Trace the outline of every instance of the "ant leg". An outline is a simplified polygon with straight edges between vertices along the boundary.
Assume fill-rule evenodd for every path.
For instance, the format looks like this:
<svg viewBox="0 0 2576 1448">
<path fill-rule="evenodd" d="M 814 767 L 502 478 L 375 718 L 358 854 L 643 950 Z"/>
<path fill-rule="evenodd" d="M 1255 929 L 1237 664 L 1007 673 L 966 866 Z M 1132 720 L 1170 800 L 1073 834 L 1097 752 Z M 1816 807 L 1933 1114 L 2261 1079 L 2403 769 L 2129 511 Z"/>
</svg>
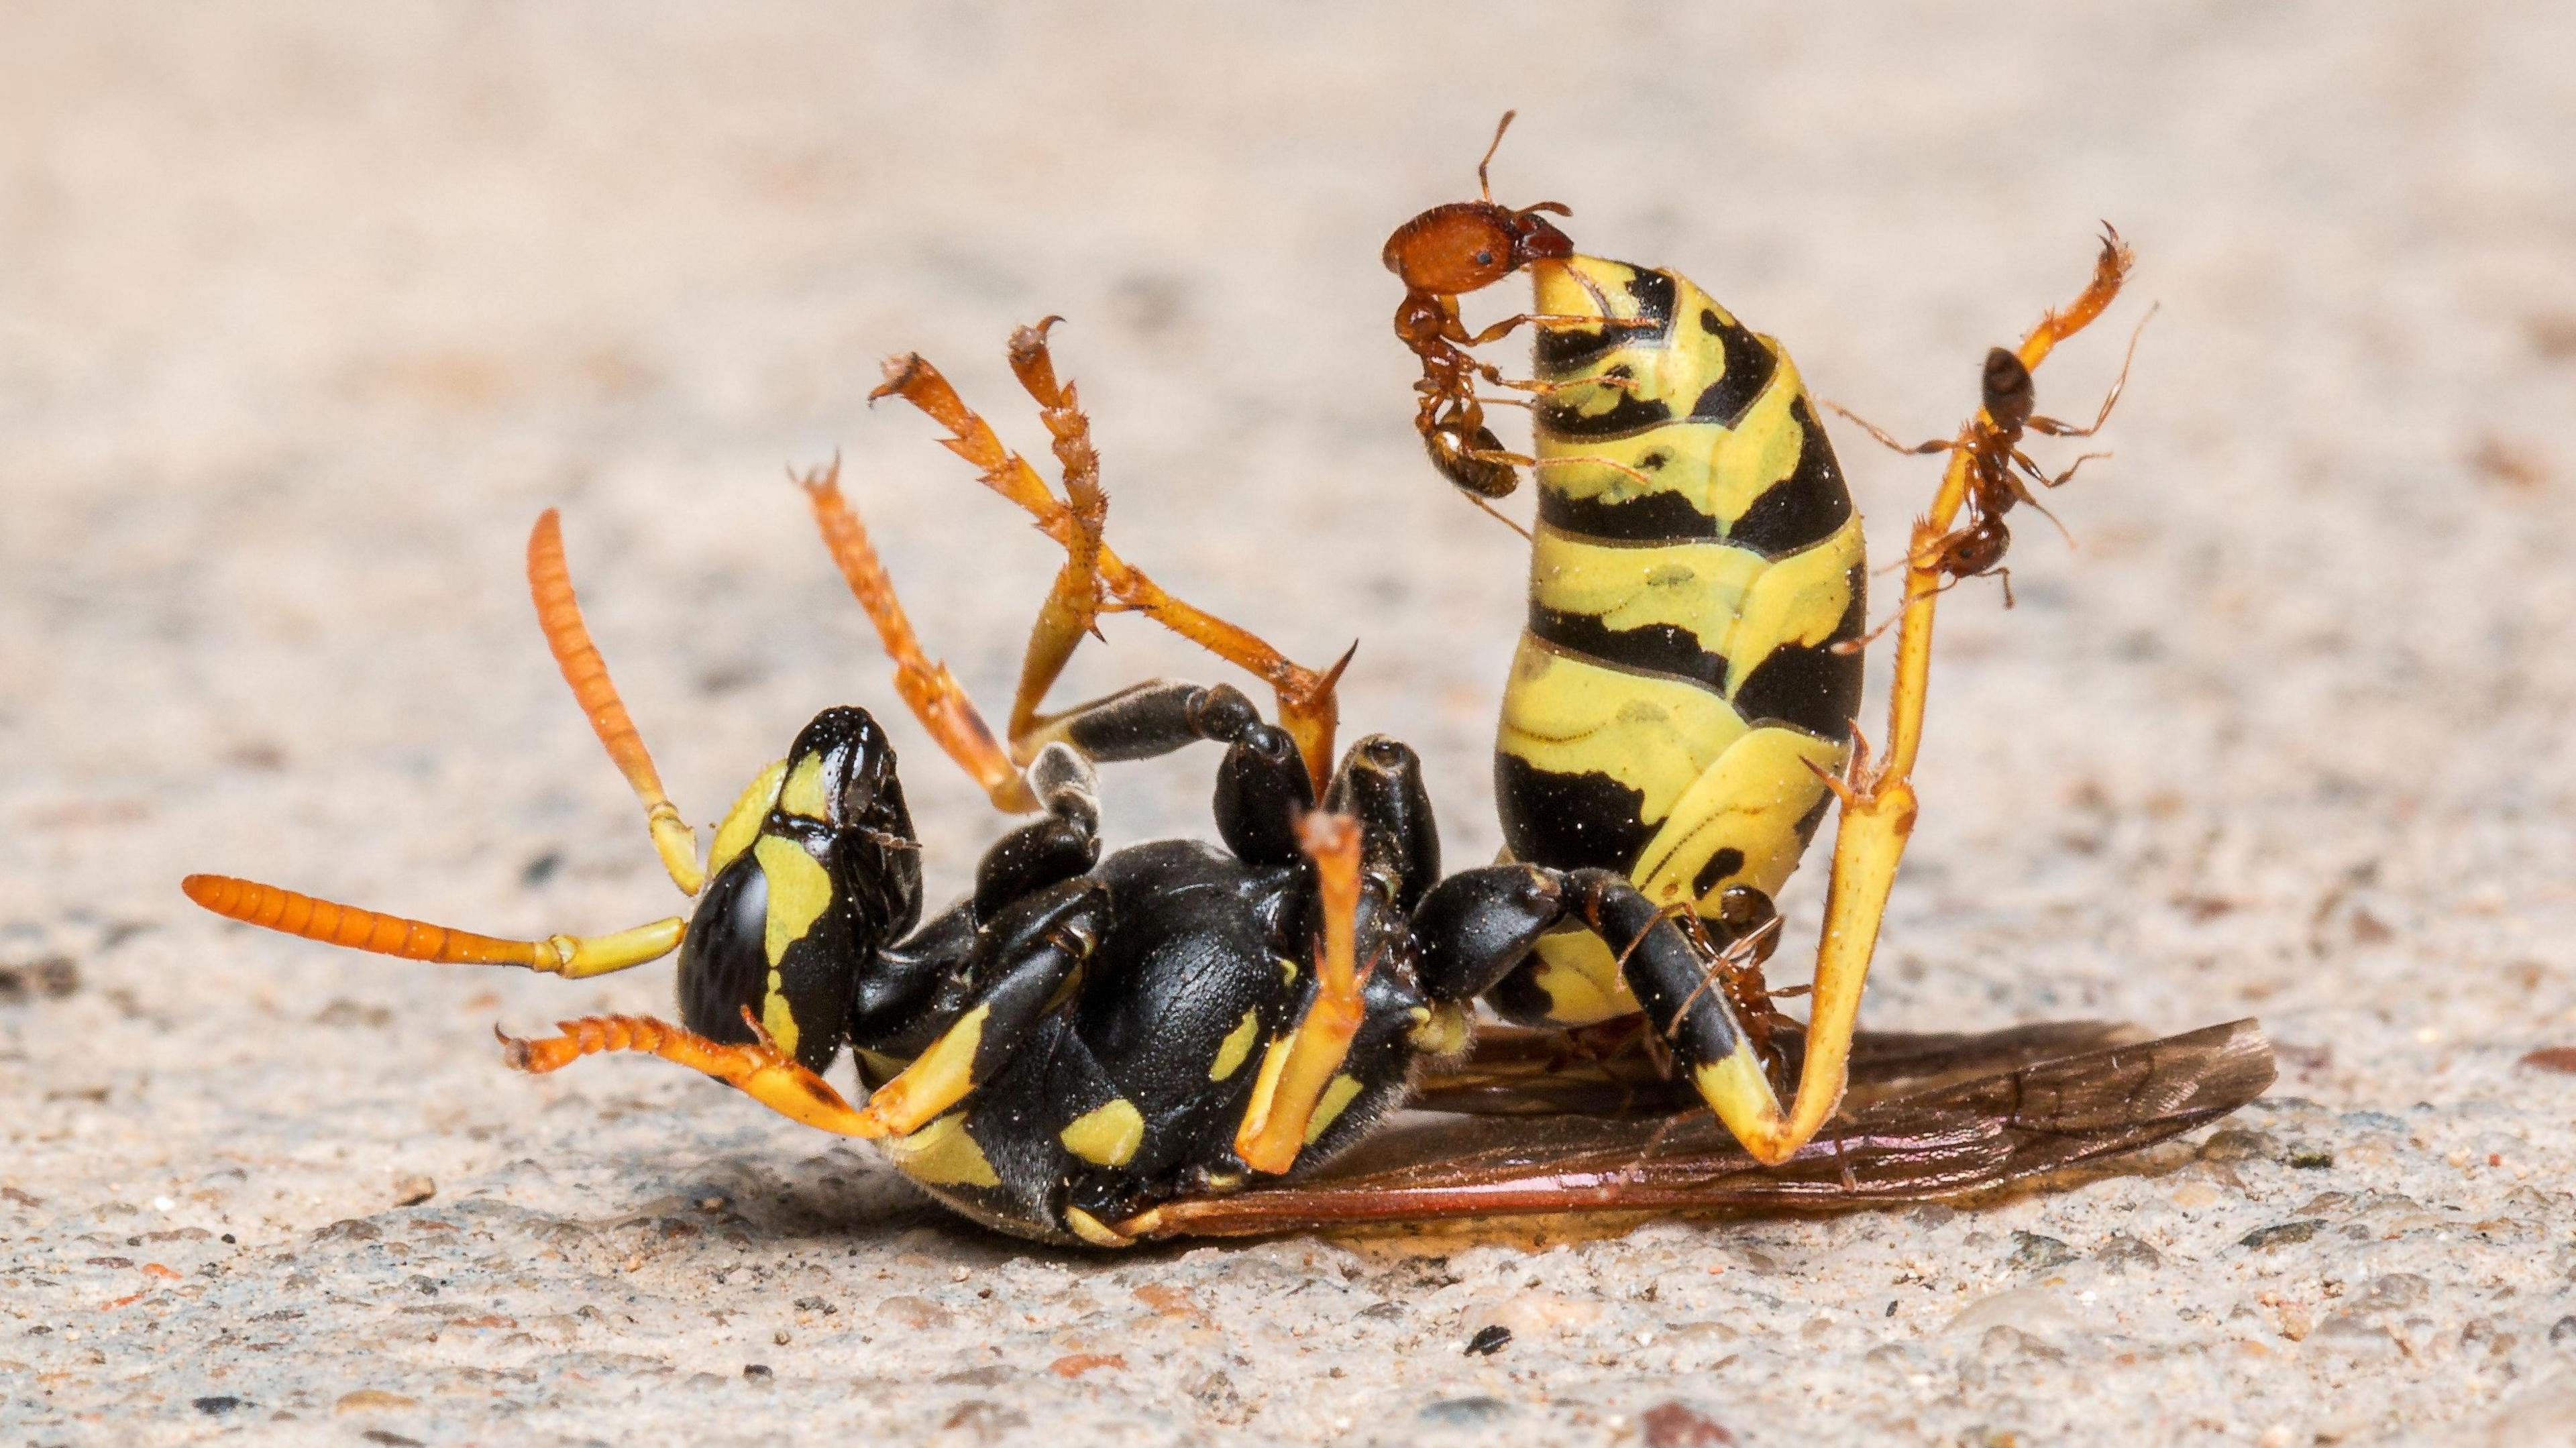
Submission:
<svg viewBox="0 0 2576 1448">
<path fill-rule="evenodd" d="M 1068 550 L 1068 572 L 1089 571 L 1119 608 L 1140 612 L 1268 683 L 1278 696 L 1281 723 L 1295 736 L 1320 786 L 1330 759 L 1337 709 L 1334 691 L 1339 668 L 1320 673 L 1299 666 L 1252 633 L 1170 595 L 1104 543 L 1085 544 L 1074 508 L 1052 496 L 1027 461 L 1003 447 L 988 425 L 959 399 L 952 386 L 931 364 L 915 355 L 890 361 L 886 380 L 870 397 L 900 396 L 950 430 L 944 445 L 980 469 L 985 483 L 1033 515 L 1042 531 Z M 1088 429 L 1070 388 L 1056 384 L 1042 329 L 1024 328 L 1013 337 L 1013 370 L 1050 415 L 1051 431 L 1061 423 L 1058 457 L 1076 450 L 1089 459 Z M 1034 704 L 1055 675 L 1047 670 L 1023 670 L 1022 694 Z M 1078 607 L 1040 619 L 1051 640 Z M 1042 730 L 1048 721 L 1033 715 L 1031 724 Z"/>
<path fill-rule="evenodd" d="M 557 511 L 551 508 L 540 514 L 527 546 L 527 575 L 538 618 L 552 655 L 599 740 L 644 807 L 655 848 L 669 876 L 684 894 L 696 896 L 706 877 L 699 864 L 694 830 L 680 818 L 587 630 L 568 574 Z"/>
<path fill-rule="evenodd" d="M 1463 347 L 1476 347 L 1500 340 L 1524 325 L 1536 325 L 1542 328 L 1579 326 L 1592 327 L 1601 325 L 1603 318 L 1561 314 L 1523 313 L 1505 318 L 1473 334 L 1450 339 Z"/>
<path fill-rule="evenodd" d="M 1603 467 L 1622 473 L 1650 491 L 1657 488 L 1655 480 L 1637 469 L 1604 457 L 1592 456 L 1557 457 L 1526 457 L 1509 454 L 1480 454 L 1474 456 L 1490 456 L 1539 469 L 1575 466 Z"/>
<path fill-rule="evenodd" d="M 657 960 L 678 947 L 687 927 L 679 916 L 603 936 L 554 935 L 538 941 L 496 938 L 336 903 L 258 882 L 211 874 L 193 874 L 182 880 L 182 890 L 194 904 L 226 918 L 291 935 L 373 953 L 437 963 L 514 965 L 574 980 L 609 973 Z"/>
<path fill-rule="evenodd" d="M 1937 439 L 1914 445 L 1902 444 L 1890 434 L 1845 406 L 1828 399 L 1821 399 L 1825 406 L 1862 429 L 1883 446 L 1902 455 L 1927 455 L 1951 449 L 1958 444 L 1949 439 Z"/>
<path fill-rule="evenodd" d="M 1325 938 L 1316 956 L 1317 992 L 1296 1028 L 1269 1046 L 1234 1141 L 1234 1149 L 1251 1170 L 1276 1175 L 1292 1169 L 1327 1087 L 1343 1064 L 1366 1014 L 1361 992 L 1368 973 L 1356 961 L 1356 926 L 1360 887 L 1361 831 L 1356 821 L 1344 815 L 1316 811 L 1298 823 L 1301 845 L 1315 863 Z"/>
<path fill-rule="evenodd" d="M 2125 388 L 2136 347 L 2145 327 L 2160 307 L 2152 306 L 2133 331 L 2120 369 L 2091 423 L 2079 428 L 2055 419 L 2034 415 L 2024 424 L 2029 430 L 2052 436 L 2075 437 L 2091 436 L 2104 425 Z"/>
<path fill-rule="evenodd" d="M 2062 471 L 2053 475 L 2045 474 L 2033 460 L 2018 450 L 2012 453 L 2012 461 L 2021 473 L 2030 480 L 2050 489 L 2058 488 L 2071 481 L 2083 464 L 2090 461 L 2107 459 L 2115 455 L 2108 451 L 2088 452 L 2077 457 Z M 2036 498 L 2023 491 L 2023 500 L 2037 506 Z"/>
</svg>

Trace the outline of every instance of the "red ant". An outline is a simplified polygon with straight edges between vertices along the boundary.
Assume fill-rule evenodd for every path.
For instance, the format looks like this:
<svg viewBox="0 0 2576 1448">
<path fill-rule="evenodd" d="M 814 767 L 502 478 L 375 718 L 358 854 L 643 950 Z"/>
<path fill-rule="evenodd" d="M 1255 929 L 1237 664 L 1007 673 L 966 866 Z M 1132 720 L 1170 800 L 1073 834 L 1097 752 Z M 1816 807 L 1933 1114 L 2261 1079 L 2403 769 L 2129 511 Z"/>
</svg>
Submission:
<svg viewBox="0 0 2576 1448">
<path fill-rule="evenodd" d="M 1403 280 L 1408 290 L 1394 317 L 1395 334 L 1420 358 L 1424 372 L 1415 389 L 1422 395 L 1415 424 L 1435 465 L 1455 486 L 1487 500 L 1508 495 L 1518 483 L 1517 466 L 1532 460 L 1508 452 L 1485 424 L 1482 401 L 1473 394 L 1476 381 L 1523 388 L 1465 350 L 1496 340 L 1537 317 L 1517 314 L 1471 335 L 1460 320 L 1458 297 L 1494 284 L 1536 260 L 1567 258 L 1574 251 L 1570 239 L 1540 213 L 1571 215 L 1565 204 L 1547 201 L 1514 210 L 1492 201 L 1487 168 L 1516 112 L 1506 111 L 1478 168 L 1481 200 L 1436 205 L 1397 228 L 1384 247 L 1383 264 Z"/>
<path fill-rule="evenodd" d="M 2123 390 L 2138 337 L 2133 332 L 2127 357 L 2091 424 L 2079 426 L 2035 413 L 2035 393 L 2031 371 L 2015 351 L 1997 346 L 1988 352 L 1981 379 L 1982 412 L 1958 438 L 1933 440 L 1910 448 L 1839 404 L 1828 404 L 1890 448 L 1908 455 L 1958 451 L 1967 457 L 1967 522 L 1937 538 L 1916 564 L 1954 583 L 1973 577 L 2000 575 L 2010 605 L 2009 570 L 2000 566 L 2012 539 L 2002 515 L 2024 502 L 2056 522 L 2030 489 L 2031 482 L 2053 490 L 2070 480 L 2085 462 L 2109 455 L 2089 452 L 2055 475 L 2043 471 L 2020 447 L 2025 432 L 2062 437 L 2090 437 L 2105 423 Z M 2095 277 L 2085 296 L 2095 313 L 2115 294 L 2131 265 L 2131 252 L 2115 231 L 2106 226 Z"/>
</svg>

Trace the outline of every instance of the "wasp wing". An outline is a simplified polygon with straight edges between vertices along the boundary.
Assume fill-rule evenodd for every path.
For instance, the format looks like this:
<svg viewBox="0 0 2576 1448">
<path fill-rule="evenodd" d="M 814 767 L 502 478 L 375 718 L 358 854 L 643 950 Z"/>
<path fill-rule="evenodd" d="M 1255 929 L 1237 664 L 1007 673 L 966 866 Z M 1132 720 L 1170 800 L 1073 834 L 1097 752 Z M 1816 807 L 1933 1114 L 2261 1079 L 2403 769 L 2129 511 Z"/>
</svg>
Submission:
<svg viewBox="0 0 2576 1448">
<path fill-rule="evenodd" d="M 2224 1116 L 2260 1095 L 2275 1077 L 2271 1047 L 2251 1019 L 2141 1043 L 2099 1047 L 1955 1083 L 1892 1095 L 1860 1109 L 1779 1167 L 1761 1167 L 1702 1109 L 1658 1117 L 1561 1116 L 1415 1123 L 1393 1126 L 1311 1176 L 1236 1194 L 1171 1202 L 1125 1225 L 1143 1235 L 1250 1235 L 1307 1227 L 1513 1214 L 1856 1207 L 1925 1200 L 1977 1191 L 2144 1146 Z M 1922 1065 L 1959 1060 L 1956 1045 L 1890 1055 Z"/>
<path fill-rule="evenodd" d="M 1662 1115 L 1694 1108 L 1698 1101 L 1687 1081 L 1670 1076 L 1641 1016 L 1569 1031 L 1488 1026 L 1464 1060 L 1424 1072 L 1408 1105 L 1413 1109 L 1469 1115 L 1536 1116 L 1567 1114 L 1598 1116 Z M 2029 1024 L 1986 1033 L 1861 1032 L 1854 1040 L 1845 1110 L 1855 1111 L 1897 1093 L 2003 1072 L 2039 1062 L 2147 1039 L 2144 1031 L 2122 1022 L 2070 1021 Z M 1795 1021 L 1780 1019 L 1771 1024 L 1771 1040 L 1782 1056 L 1784 1072 L 1794 1080 L 1802 1056 L 1803 1030 Z"/>
</svg>

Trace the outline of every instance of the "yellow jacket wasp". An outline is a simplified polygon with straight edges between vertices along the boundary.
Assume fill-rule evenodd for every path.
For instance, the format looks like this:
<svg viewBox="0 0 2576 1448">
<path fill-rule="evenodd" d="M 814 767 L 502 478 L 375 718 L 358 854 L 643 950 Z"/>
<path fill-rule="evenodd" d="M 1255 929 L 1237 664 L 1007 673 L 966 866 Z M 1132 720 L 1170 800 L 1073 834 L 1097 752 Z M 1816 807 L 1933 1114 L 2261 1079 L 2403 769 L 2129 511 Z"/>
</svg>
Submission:
<svg viewBox="0 0 2576 1448">
<path fill-rule="evenodd" d="M 996 736 L 946 668 L 927 657 L 834 470 L 803 479 L 826 545 L 894 660 L 900 697 L 1000 808 L 1038 813 L 985 853 L 968 896 L 924 920 L 918 852 L 891 745 L 864 708 L 827 709 L 741 793 L 701 859 L 581 621 L 552 512 L 531 535 L 527 573 L 542 628 L 568 684 L 643 805 L 658 852 L 693 913 L 605 936 L 507 940 L 386 916 L 227 876 L 190 876 L 189 898 L 232 919 L 378 953 L 590 977 L 678 953 L 680 1019 L 581 1017 L 546 1039 L 503 1039 L 513 1067 L 549 1072 L 593 1052 L 642 1051 L 699 1069 L 801 1123 L 881 1142 L 897 1168 L 963 1213 L 1014 1234 L 1108 1246 L 1154 1237 L 1491 1214 L 1903 1201 L 1984 1188 L 2165 1137 L 2235 1109 L 2270 1081 L 2270 1052 L 2249 1022 L 2138 1045 L 2085 1023 L 1964 1037 L 1856 1036 L 1821 996 L 1811 1031 L 1770 1013 L 1758 970 L 1772 889 L 1817 809 L 1793 799 L 1756 811 L 1769 855 L 1712 879 L 1713 843 L 1668 869 L 1640 871 L 1630 839 L 1647 820 L 1572 794 L 1523 810 L 1512 862 L 1442 876 L 1432 809 L 1411 750 L 1386 737 L 1363 738 L 1333 764 L 1335 680 L 1167 593 L 1108 546 L 1096 458 L 1073 386 L 1056 378 L 1044 325 L 1014 335 L 1010 361 L 1053 437 L 1061 496 L 916 356 L 891 362 L 884 387 L 945 427 L 947 444 L 1067 552 L 1032 633 L 1007 730 Z M 1276 725 L 1234 688 L 1155 680 L 1055 714 L 1042 705 L 1079 639 L 1108 611 L 1141 611 L 1265 681 L 1278 697 Z M 1220 844 L 1172 840 L 1101 854 L 1094 762 L 1153 757 L 1204 739 L 1223 745 L 1212 806 Z M 1542 333 L 1568 435 L 1583 435 L 1582 369 L 1637 363 L 1641 313 L 1600 306 L 1589 343 L 1567 309 L 1616 285 L 1645 307 L 1654 286 L 1569 254 Z M 1812 1142 L 1827 1115 L 1802 1088 L 1793 1119 L 1744 1111 L 1796 1069 L 1854 1083 L 1846 1118 Z M 1433 1130 L 1380 1126 L 1406 1103 L 1489 1119 Z M 1435 460 L 1473 457 L 1483 435 L 1451 411 Z M 1845 792 L 1847 840 L 1860 787 L 1811 771 L 1781 776 L 1811 795 Z M 821 1077 L 847 1046 L 868 1094 L 855 1105 Z M 1550 1029 L 1473 1031 L 1477 998 Z M 1612 411 L 1658 395 L 1634 376 L 1600 387 Z M 1850 597 L 1817 645 L 1853 636 L 1858 584 L 1840 571 Z M 1803 597 L 1781 604 L 1785 640 L 1823 606 Z M 1672 909 L 1668 877 L 1700 882 L 1701 909 Z M 1838 747 L 1798 743 L 1780 757 L 1839 765 Z M 1538 838 L 1622 841 L 1591 852 L 1525 847 Z"/>
</svg>

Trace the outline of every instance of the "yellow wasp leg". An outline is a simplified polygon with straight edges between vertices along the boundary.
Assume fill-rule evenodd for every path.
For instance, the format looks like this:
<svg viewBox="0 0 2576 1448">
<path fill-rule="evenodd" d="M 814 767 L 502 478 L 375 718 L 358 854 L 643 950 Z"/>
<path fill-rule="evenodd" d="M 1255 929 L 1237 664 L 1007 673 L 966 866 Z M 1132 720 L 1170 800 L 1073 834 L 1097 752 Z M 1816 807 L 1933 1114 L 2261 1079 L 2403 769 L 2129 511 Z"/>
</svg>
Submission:
<svg viewBox="0 0 2576 1448">
<path fill-rule="evenodd" d="M 938 1037 L 925 1052 L 870 1095 L 861 1115 L 871 1128 L 861 1135 L 908 1135 L 969 1095 L 975 1085 L 971 1071 L 991 1007 L 988 1003 L 974 1007 Z"/>
<path fill-rule="evenodd" d="M 349 906 L 261 883 L 219 875 L 193 874 L 182 880 L 183 892 L 196 904 L 226 918 L 304 938 L 380 954 L 441 963 L 514 965 L 574 979 L 620 971 L 660 958 L 677 948 L 686 932 L 686 921 L 673 917 L 609 935 L 590 937 L 556 935 L 533 941 L 491 937 Z"/>
<path fill-rule="evenodd" d="M 1971 484 L 1971 441 L 1995 421 L 1981 408 L 1959 434 L 1933 505 L 1914 525 L 1907 561 L 1885 757 L 1873 770 L 1857 746 L 1845 778 L 1828 780 L 1842 803 L 1814 980 L 1806 1052 L 1793 1108 L 1784 1121 L 1773 1111 L 1760 1129 L 1741 1137 L 1748 1151 L 1766 1163 L 1782 1162 L 1814 1136 L 1840 1103 L 1847 1080 L 1852 1034 L 1884 908 L 1918 811 L 1910 776 L 1919 752 L 1930 668 L 1935 608 L 1944 583 L 1937 545 L 1955 523 Z M 2092 322 L 2118 293 L 2132 260 L 2129 252 L 2114 234 L 2106 235 L 2092 279 L 2067 309 L 2049 314 L 2022 339 L 2017 356 L 2033 372 L 2057 344 Z"/>
<path fill-rule="evenodd" d="M 527 575 L 538 618 L 552 654 L 598 738 L 646 810 L 653 843 L 669 876 L 684 894 L 696 896 L 706 878 L 698 863 L 696 837 L 667 795 L 653 763 L 585 626 L 570 579 L 556 510 L 548 509 L 538 518 L 527 548 Z"/>
<path fill-rule="evenodd" d="M 552 1072 L 585 1055 L 615 1052 L 647 1053 L 691 1067 L 739 1089 L 766 1107 L 800 1123 L 840 1135 L 875 1138 L 886 1131 L 820 1078 L 786 1055 L 747 1010 L 744 1017 L 760 1035 L 756 1043 L 722 1044 L 652 1017 L 610 1016 L 579 1018 L 558 1023 L 559 1036 L 534 1040 L 512 1038 L 496 1030 L 511 1068 L 534 1073 Z"/>
<path fill-rule="evenodd" d="M 1276 1175 L 1291 1169 L 1365 1015 L 1361 989 L 1365 977 L 1356 964 L 1355 930 L 1359 889 L 1360 829 L 1351 817 L 1317 812 L 1299 821 L 1300 842 L 1317 865 L 1325 932 L 1314 999 L 1294 1032 L 1271 1046 L 1235 1139 L 1235 1152 L 1254 1170 Z"/>
</svg>

